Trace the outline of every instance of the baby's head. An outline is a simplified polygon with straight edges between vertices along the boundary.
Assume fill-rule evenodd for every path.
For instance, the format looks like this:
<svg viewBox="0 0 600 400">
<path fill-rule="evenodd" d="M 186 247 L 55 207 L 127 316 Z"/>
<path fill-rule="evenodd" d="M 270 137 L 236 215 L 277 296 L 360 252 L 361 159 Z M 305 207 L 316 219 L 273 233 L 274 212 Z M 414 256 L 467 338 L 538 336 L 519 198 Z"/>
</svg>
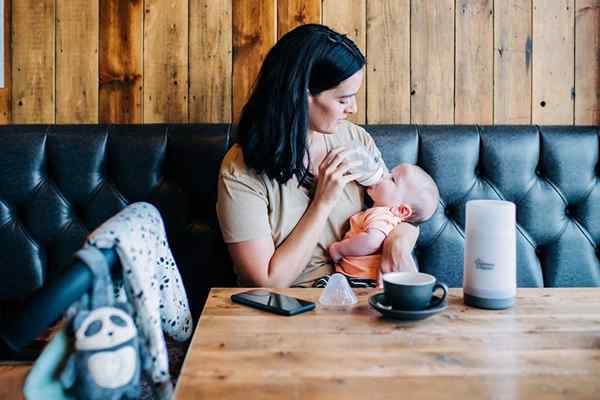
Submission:
<svg viewBox="0 0 600 400">
<path fill-rule="evenodd" d="M 436 210 L 439 199 L 439 191 L 433 179 L 424 170 L 417 166 L 409 164 L 400 164 L 391 170 L 390 174 L 384 176 L 380 182 L 368 188 L 367 192 L 374 202 L 374 206 L 391 207 L 393 212 L 405 221 L 417 223 L 424 221 L 430 218 Z"/>
</svg>

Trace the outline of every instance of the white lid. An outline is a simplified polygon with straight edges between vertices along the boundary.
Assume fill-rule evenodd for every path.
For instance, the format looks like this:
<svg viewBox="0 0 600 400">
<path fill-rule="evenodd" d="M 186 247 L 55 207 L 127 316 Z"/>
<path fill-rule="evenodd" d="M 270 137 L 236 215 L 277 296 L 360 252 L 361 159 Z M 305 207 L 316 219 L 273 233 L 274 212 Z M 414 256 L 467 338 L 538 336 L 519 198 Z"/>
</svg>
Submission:
<svg viewBox="0 0 600 400">
<path fill-rule="evenodd" d="M 364 186 L 371 186 L 379 182 L 383 176 L 384 170 L 383 172 L 383 167 L 379 167 L 377 171 L 373 174 L 370 176 L 358 179 L 358 183 Z"/>
<path fill-rule="evenodd" d="M 494 200 L 471 200 L 466 203 L 466 218 L 465 227 L 466 231 L 478 230 L 480 231 L 484 230 L 492 233 L 505 232 L 510 231 L 515 229 L 516 217 L 516 207 L 514 203 L 508 201 Z"/>
</svg>

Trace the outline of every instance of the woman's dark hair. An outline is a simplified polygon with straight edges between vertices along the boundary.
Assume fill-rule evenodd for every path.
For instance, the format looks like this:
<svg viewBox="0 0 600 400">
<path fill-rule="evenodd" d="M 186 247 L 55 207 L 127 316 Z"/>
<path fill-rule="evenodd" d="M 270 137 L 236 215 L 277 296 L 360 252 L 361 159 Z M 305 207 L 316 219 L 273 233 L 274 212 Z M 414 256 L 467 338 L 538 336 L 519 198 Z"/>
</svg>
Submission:
<svg viewBox="0 0 600 400">
<path fill-rule="evenodd" d="M 307 175 L 308 170 L 304 160 L 307 150 L 307 132 L 309 127 L 308 110 L 308 94 L 317 95 L 334 87 L 360 70 L 365 65 L 365 58 L 352 40 L 323 25 L 315 24 L 309 24 L 300 26 L 285 34 L 268 53 L 262 65 L 250 97 L 242 110 L 237 131 L 237 142 L 241 147 L 246 165 L 259 173 L 265 173 L 270 178 L 285 184 L 294 174 L 301 184 Z"/>
</svg>

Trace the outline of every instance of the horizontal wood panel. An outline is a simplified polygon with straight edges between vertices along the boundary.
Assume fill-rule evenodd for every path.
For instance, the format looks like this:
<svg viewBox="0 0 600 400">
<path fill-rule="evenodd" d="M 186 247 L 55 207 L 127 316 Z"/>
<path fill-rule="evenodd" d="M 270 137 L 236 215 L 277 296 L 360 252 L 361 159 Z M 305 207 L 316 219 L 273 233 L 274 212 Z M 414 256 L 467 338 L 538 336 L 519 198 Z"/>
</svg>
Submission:
<svg viewBox="0 0 600 400">
<path fill-rule="evenodd" d="M 357 383 L 378 387 L 379 398 L 387 398 L 401 389 L 417 399 L 422 392 L 430 398 L 447 398 L 449 393 L 469 398 L 480 398 L 477 393 L 495 393 L 501 386 L 504 393 L 531 394 L 534 399 L 543 387 L 543 398 L 559 398 L 568 391 L 570 398 L 588 398 L 600 388 L 598 379 L 600 327 L 600 288 L 587 288 L 541 289 L 518 289 L 515 306 L 504 310 L 485 310 L 464 306 L 462 289 L 450 289 L 448 309 L 426 320 L 414 322 L 404 322 L 382 318 L 366 301 L 379 289 L 357 289 L 358 304 L 348 307 L 328 307 L 317 304 L 316 310 L 287 318 L 231 302 L 230 294 L 247 289 L 212 289 L 195 332 L 177 387 L 176 398 L 214 397 L 225 398 L 269 398 L 273 396 L 312 398 L 363 398 L 366 394 Z M 322 289 L 280 289 L 274 291 L 317 302 Z M 310 389 L 318 384 L 319 391 Z"/>
<path fill-rule="evenodd" d="M 348 379 L 338 377 L 330 379 L 320 378 L 312 378 L 308 381 L 292 382 L 285 380 L 279 382 L 259 383 L 229 383 L 226 375 L 222 375 L 208 386 L 176 391 L 175 399 L 189 399 L 210 398 L 247 400 L 251 394 L 260 393 L 260 399 L 267 400 L 295 399 L 301 396 L 308 399 L 335 400 L 352 398 L 373 400 L 398 398 L 410 388 L 410 400 L 455 399 L 532 399 L 557 400 L 564 399 L 567 392 L 569 400 L 590 400 L 600 389 L 600 382 L 595 375 L 544 376 L 518 377 L 491 374 L 487 376 L 437 376 L 434 383 L 429 376 L 407 378 L 395 377 L 379 379 L 375 382 L 371 377 L 355 377 Z"/>
</svg>

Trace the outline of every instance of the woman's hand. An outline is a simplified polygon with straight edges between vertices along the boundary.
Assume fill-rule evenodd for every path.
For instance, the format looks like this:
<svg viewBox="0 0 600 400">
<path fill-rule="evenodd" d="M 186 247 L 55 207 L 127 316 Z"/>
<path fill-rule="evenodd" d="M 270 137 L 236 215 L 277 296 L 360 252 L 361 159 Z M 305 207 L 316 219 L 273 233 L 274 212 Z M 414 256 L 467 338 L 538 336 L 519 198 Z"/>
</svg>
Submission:
<svg viewBox="0 0 600 400">
<path fill-rule="evenodd" d="M 361 165 L 361 161 L 350 161 L 345 158 L 356 150 L 343 147 L 338 147 L 329 152 L 320 164 L 315 193 L 314 198 L 314 202 L 330 209 L 334 207 L 346 184 L 360 177 L 360 174 L 352 174 L 349 172 L 350 168 Z"/>
<path fill-rule="evenodd" d="M 411 254 L 416 244 L 420 232 L 419 228 L 409 223 L 401 222 L 393 230 L 384 241 L 383 246 L 381 264 L 381 268 L 379 276 L 379 287 L 382 287 L 382 277 L 384 273 L 397 271 L 410 272 L 419 272 L 415 264 Z"/>
<path fill-rule="evenodd" d="M 342 258 L 343 257 L 339 248 L 340 244 L 340 242 L 335 242 L 330 245 L 328 250 L 334 264 L 337 264 Z"/>
</svg>

